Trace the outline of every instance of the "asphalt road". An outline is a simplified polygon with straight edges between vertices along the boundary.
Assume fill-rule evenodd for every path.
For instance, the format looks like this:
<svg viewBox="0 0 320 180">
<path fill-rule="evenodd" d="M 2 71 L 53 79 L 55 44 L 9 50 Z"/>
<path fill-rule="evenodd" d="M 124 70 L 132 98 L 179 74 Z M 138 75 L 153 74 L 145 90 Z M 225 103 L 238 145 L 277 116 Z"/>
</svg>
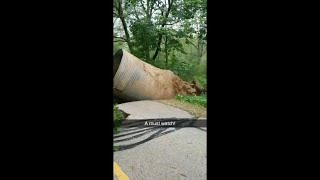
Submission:
<svg viewBox="0 0 320 180">
<path fill-rule="evenodd" d="M 121 133 L 114 136 L 114 142 L 117 147 L 118 145 L 118 151 L 114 153 L 114 161 L 122 172 L 122 177 L 125 176 L 132 180 L 148 180 L 152 179 L 157 180 L 175 180 L 184 179 L 201 180 L 207 179 L 207 137 L 206 128 L 185 127 L 181 128 L 173 127 L 168 128 L 150 127 L 140 127 L 138 128 L 132 128 L 123 130 Z M 128 105 L 127 103 L 119 105 L 119 108 L 130 114 L 133 118 L 156 118 L 154 117 L 162 118 L 161 114 L 167 117 L 175 116 L 175 114 L 181 118 L 194 118 L 189 114 L 179 109 L 159 103 L 147 101 L 147 103 L 143 102 L 133 102 Z M 117 174 L 114 179 L 124 179 L 122 178 L 117 178 Z M 147 111 L 147 114 L 143 114 L 143 111 Z"/>
<path fill-rule="evenodd" d="M 114 160 L 122 169 L 125 174 L 132 180 L 151 180 L 149 179 L 161 180 L 192 179 L 197 180 L 206 179 L 207 170 L 206 130 L 189 127 L 185 127 L 171 132 L 129 149 L 119 151 L 114 153 Z"/>
</svg>

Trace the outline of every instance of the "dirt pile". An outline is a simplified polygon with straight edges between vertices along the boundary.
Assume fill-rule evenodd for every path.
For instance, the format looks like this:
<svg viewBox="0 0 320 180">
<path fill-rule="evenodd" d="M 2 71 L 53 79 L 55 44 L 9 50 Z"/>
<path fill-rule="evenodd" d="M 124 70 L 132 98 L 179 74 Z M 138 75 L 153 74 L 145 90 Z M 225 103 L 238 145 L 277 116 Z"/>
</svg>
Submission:
<svg viewBox="0 0 320 180">
<path fill-rule="evenodd" d="M 201 90 L 196 84 L 194 80 L 192 84 L 188 82 L 182 80 L 179 76 L 175 75 L 172 71 L 160 69 L 149 64 L 145 63 L 143 66 L 144 72 L 146 72 L 150 77 L 154 79 L 155 83 L 156 81 L 159 86 L 159 90 L 164 88 L 167 92 L 165 96 L 168 96 L 173 97 L 179 94 L 184 95 L 199 95 L 201 94 Z"/>
<path fill-rule="evenodd" d="M 199 95 L 201 94 L 201 90 L 195 83 L 191 83 L 183 81 L 179 76 L 175 75 L 174 76 L 172 79 L 173 87 L 176 94 L 187 95 Z"/>
</svg>

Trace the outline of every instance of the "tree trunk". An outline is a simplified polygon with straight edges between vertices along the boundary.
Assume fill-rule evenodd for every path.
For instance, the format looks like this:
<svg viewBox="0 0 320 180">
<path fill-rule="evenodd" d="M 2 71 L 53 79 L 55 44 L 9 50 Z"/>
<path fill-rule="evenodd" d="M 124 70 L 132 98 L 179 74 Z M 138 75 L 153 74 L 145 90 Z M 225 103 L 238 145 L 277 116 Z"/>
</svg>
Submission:
<svg viewBox="0 0 320 180">
<path fill-rule="evenodd" d="M 122 23 L 126 38 L 126 41 L 128 46 L 131 53 L 133 53 L 133 49 L 131 44 L 129 31 L 128 30 L 127 23 L 126 23 L 123 11 L 122 5 L 122 1 L 119 1 L 118 4 L 118 11 L 119 17 Z"/>
<path fill-rule="evenodd" d="M 150 47 L 148 46 L 146 50 L 146 60 L 149 64 L 150 62 Z"/>
<path fill-rule="evenodd" d="M 165 41 L 165 52 L 166 64 L 166 68 L 168 68 L 168 54 L 167 41 L 168 40 L 166 36 Z"/>
<path fill-rule="evenodd" d="M 169 6 L 164 18 L 164 20 L 161 26 L 163 28 L 167 22 L 167 19 L 170 13 L 173 1 L 168 0 L 168 2 Z M 160 50 L 161 43 L 163 35 L 161 34 L 160 34 L 158 39 L 157 48 L 153 57 L 153 60 L 155 60 L 158 55 L 158 54 Z"/>
<path fill-rule="evenodd" d="M 198 39 L 198 44 L 197 42 L 198 48 L 197 46 L 198 56 L 199 57 L 198 62 L 200 65 L 201 61 L 202 54 L 201 50 L 202 52 L 201 46 L 200 39 Z"/>
</svg>

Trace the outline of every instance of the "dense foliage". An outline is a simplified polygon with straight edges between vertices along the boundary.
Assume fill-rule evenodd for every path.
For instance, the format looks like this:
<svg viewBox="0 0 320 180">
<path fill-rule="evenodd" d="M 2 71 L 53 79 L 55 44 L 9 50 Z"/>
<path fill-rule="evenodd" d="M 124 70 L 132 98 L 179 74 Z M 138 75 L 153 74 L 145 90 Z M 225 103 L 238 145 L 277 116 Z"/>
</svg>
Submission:
<svg viewBox="0 0 320 180">
<path fill-rule="evenodd" d="M 206 86 L 206 39 L 207 35 L 206 26 L 206 0 L 114 0 L 113 15 L 114 13 L 114 51 L 122 48 L 127 50 L 140 59 L 145 61 L 159 68 L 172 70 L 176 74 L 180 76 L 183 80 L 191 82 L 194 80 L 201 84 L 201 86 Z"/>
</svg>

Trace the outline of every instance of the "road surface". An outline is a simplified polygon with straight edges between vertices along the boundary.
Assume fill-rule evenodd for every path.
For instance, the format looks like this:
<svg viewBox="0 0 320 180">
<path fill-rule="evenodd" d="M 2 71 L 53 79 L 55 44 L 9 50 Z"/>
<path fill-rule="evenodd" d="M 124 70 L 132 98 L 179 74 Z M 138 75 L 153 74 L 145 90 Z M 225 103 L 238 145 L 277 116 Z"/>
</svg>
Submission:
<svg viewBox="0 0 320 180">
<path fill-rule="evenodd" d="M 203 180 L 207 179 L 207 137 L 206 128 L 190 127 L 185 127 L 181 128 L 175 127 L 166 128 L 154 127 L 137 127 L 123 130 L 120 134 L 114 135 L 114 144 L 118 147 L 118 151 L 114 152 L 115 172 L 114 179 L 119 179 L 144 180 L 165 180 L 188 179 Z M 140 101 L 128 103 L 120 104 L 118 108 L 129 114 L 128 118 L 134 119 L 171 117 L 188 118 L 193 119 L 193 116 L 186 112 L 176 108 L 156 102 L 148 101 Z"/>
</svg>

